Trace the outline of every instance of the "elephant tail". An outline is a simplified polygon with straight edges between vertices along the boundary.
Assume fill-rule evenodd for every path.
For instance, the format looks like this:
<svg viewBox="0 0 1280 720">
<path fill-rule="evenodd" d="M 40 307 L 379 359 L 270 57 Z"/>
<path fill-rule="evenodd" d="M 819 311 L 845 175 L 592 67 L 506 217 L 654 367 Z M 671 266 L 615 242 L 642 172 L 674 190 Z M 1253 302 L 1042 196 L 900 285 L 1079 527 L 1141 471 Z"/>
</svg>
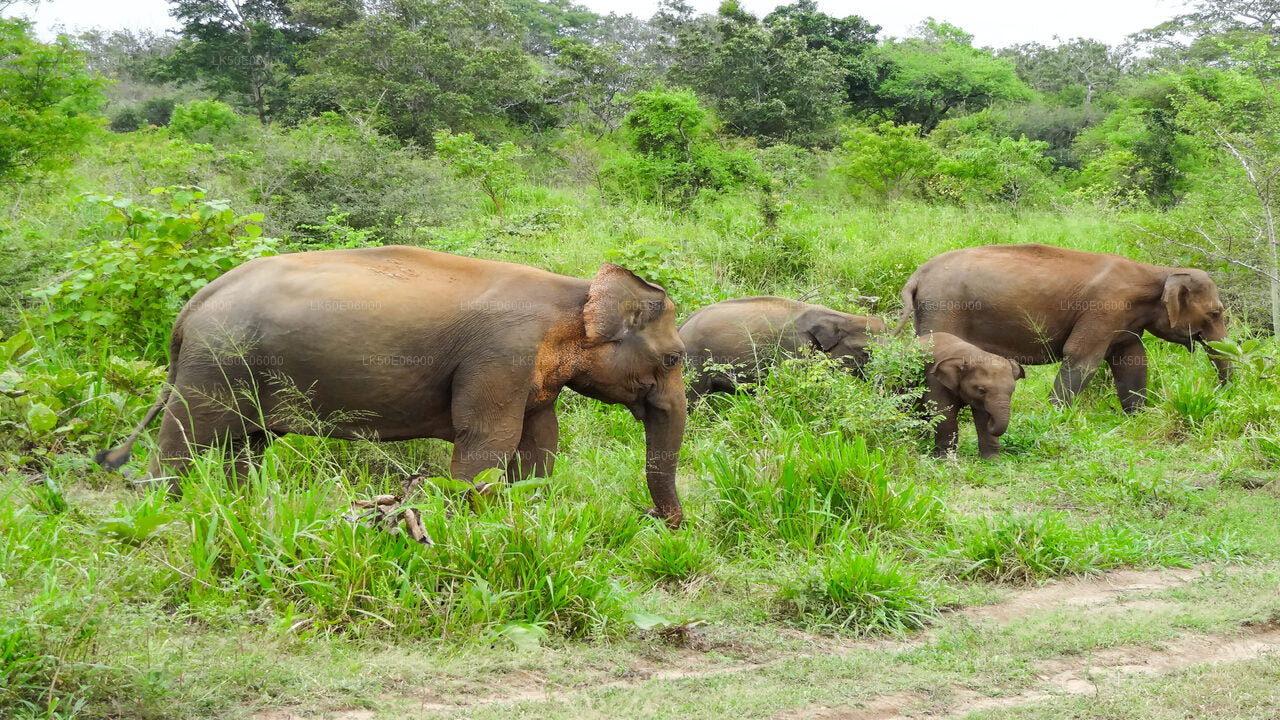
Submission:
<svg viewBox="0 0 1280 720">
<path fill-rule="evenodd" d="M 102 450 L 95 454 L 94 462 L 106 470 L 117 470 L 127 463 L 131 456 L 133 445 L 145 430 L 162 410 L 167 403 L 171 394 L 177 371 L 181 342 L 181 334 L 176 326 L 170 340 L 170 362 L 166 379 L 158 398 L 141 421 L 121 445 L 114 448 Z"/>
<path fill-rule="evenodd" d="M 912 318 L 915 308 L 915 297 L 918 285 L 917 277 L 914 273 L 908 280 L 901 291 L 900 295 L 903 306 L 899 315 L 899 321 L 893 331 L 894 336 L 901 335 L 906 326 L 907 322 Z"/>
</svg>

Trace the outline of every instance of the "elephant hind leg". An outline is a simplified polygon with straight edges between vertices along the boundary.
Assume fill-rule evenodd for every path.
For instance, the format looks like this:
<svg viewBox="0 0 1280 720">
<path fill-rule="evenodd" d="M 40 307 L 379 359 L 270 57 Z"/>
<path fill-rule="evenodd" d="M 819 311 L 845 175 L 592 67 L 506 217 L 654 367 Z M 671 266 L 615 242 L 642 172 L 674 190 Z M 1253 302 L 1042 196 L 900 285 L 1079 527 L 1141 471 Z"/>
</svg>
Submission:
<svg viewBox="0 0 1280 720">
<path fill-rule="evenodd" d="M 265 433 L 257 429 L 236 409 L 216 402 L 199 400 L 189 401 L 178 392 L 173 392 L 166 406 L 157 441 L 157 448 L 149 463 L 149 478 L 155 482 L 163 478 L 168 481 L 170 495 L 180 497 L 182 478 L 189 472 L 195 455 L 205 448 L 220 446 L 226 450 L 226 456 L 233 461 L 232 477 L 247 477 L 249 466 L 265 447 L 267 440 Z M 199 395 L 188 391 L 188 395 Z"/>
</svg>

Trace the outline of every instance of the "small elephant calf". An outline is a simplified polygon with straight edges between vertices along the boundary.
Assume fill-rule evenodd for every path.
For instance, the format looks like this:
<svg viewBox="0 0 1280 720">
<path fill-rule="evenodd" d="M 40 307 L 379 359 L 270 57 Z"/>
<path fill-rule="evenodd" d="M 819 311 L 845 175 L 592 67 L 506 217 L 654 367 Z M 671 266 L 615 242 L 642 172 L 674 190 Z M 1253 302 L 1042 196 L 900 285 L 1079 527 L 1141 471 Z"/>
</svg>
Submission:
<svg viewBox="0 0 1280 720">
<path fill-rule="evenodd" d="M 958 415 L 963 406 L 970 406 L 976 427 L 980 457 L 993 458 L 999 454 L 999 438 L 1007 429 L 1010 418 L 1010 404 L 1016 381 L 1025 377 L 1024 369 L 1018 362 L 983 350 L 951 334 L 936 332 L 918 339 L 932 352 L 932 361 L 926 369 L 926 392 L 921 401 L 928 410 L 943 415 L 936 429 L 934 454 L 940 457 L 952 452 L 957 448 Z"/>
<path fill-rule="evenodd" d="M 822 352 L 842 362 L 851 369 L 860 369 L 868 356 L 867 349 L 873 335 L 888 333 L 886 324 L 877 318 L 849 314 L 818 305 L 781 297 L 759 296 L 727 300 L 707 306 L 693 313 L 678 329 L 687 353 L 686 366 L 695 373 L 690 389 L 690 399 L 711 392 L 733 392 L 737 382 L 756 382 L 764 370 L 781 355 L 794 354 L 803 347 Z M 731 376 L 707 365 L 730 365 L 741 370 Z"/>
</svg>

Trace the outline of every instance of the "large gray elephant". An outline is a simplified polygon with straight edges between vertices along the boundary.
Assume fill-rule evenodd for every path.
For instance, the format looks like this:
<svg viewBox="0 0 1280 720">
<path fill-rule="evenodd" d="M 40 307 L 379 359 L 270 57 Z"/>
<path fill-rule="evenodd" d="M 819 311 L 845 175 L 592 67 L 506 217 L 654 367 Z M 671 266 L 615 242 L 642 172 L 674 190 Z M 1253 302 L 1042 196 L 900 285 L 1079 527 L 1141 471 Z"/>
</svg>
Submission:
<svg viewBox="0 0 1280 720">
<path fill-rule="evenodd" d="M 996 457 L 999 451 L 999 439 L 1006 431 L 1010 422 L 1011 398 L 1018 380 L 1025 377 L 1024 369 L 1018 362 L 983 350 L 951 334 L 936 332 L 918 339 L 931 353 L 925 376 L 926 391 L 921 401 L 928 411 L 940 414 L 942 418 L 935 430 L 935 455 L 942 456 L 955 451 L 958 441 L 958 414 L 965 405 L 971 408 L 978 437 L 979 455 L 984 458 Z"/>
<path fill-rule="evenodd" d="M 1147 360 L 1142 338 L 1144 332 L 1188 348 L 1226 338 L 1226 318 L 1215 284 L 1203 270 L 1147 265 L 1118 255 L 1093 253 L 1038 244 L 986 246 L 955 250 L 933 257 L 914 272 L 901 292 L 903 308 L 896 332 L 914 317 L 916 335 L 947 331 L 987 351 L 1030 365 L 1062 362 L 1054 388 L 1054 400 L 1070 404 L 1104 360 L 1110 366 L 1123 410 L 1133 413 L 1146 402 Z M 1209 351 L 1222 382 L 1230 378 L 1230 362 Z"/>
<path fill-rule="evenodd" d="M 852 369 L 860 369 L 868 356 L 867 349 L 873 335 L 888 333 L 887 325 L 878 318 L 849 314 L 818 305 L 781 297 L 759 296 L 727 300 L 699 309 L 680 326 L 679 333 L 688 351 L 687 366 L 693 370 L 690 392 L 692 398 L 711 392 L 732 392 L 739 382 L 756 382 L 765 368 L 774 363 L 780 354 L 794 354 L 804 348 L 824 353 L 843 362 Z M 710 366 L 733 365 L 732 374 Z"/>
<path fill-rule="evenodd" d="M 607 403 L 625 405 L 646 429 L 646 480 L 658 514 L 677 527 L 683 518 L 674 478 L 687 414 L 681 366 L 685 349 L 677 333 L 674 306 L 663 289 L 616 265 L 604 264 L 592 281 L 567 277 L 516 264 L 461 257 L 419 248 L 384 247 L 309 252 L 254 260 L 232 270 L 200 290 L 180 312 L 172 332 L 168 378 L 160 399 L 122 446 L 98 454 L 99 464 L 116 469 L 126 462 L 135 440 L 162 409 L 164 414 L 150 475 L 181 474 L 198 448 L 216 443 L 253 456 L 273 436 L 285 433 L 385 440 L 437 438 L 454 442 L 451 470 L 455 478 L 470 479 L 486 468 L 505 467 L 510 479 L 551 473 L 558 442 L 557 398 L 564 387 Z"/>
</svg>

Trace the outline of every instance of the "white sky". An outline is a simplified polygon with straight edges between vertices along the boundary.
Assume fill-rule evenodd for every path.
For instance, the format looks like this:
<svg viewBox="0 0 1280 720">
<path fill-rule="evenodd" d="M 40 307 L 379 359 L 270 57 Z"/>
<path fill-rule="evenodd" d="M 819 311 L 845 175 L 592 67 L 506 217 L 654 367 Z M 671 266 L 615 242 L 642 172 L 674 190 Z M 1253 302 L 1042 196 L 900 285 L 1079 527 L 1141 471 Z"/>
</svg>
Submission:
<svg viewBox="0 0 1280 720">
<path fill-rule="evenodd" d="M 1153 26 L 1182 11 L 1184 0 L 1073 0 L 1064 3 L 1041 0 L 900 0 L 896 2 L 861 0 L 819 0 L 818 5 L 823 12 L 839 16 L 857 14 L 882 27 L 881 36 L 905 36 L 913 26 L 929 16 L 955 24 L 974 35 L 976 45 L 998 47 L 1034 41 L 1050 44 L 1055 33 L 1063 38 L 1088 37 L 1112 44 L 1120 43 L 1128 34 Z M 165 0 L 42 0 L 38 6 L 20 5 L 9 8 L 7 15 L 24 14 L 35 19 L 41 37 L 51 37 L 59 25 L 72 32 L 93 27 L 162 30 L 174 28 Z M 654 12 L 659 0 L 578 0 L 596 12 L 632 13 L 646 18 Z M 740 0 L 746 9 L 761 16 L 780 3 L 775 0 Z M 690 0 L 699 12 L 715 12 L 720 0 Z"/>
</svg>

